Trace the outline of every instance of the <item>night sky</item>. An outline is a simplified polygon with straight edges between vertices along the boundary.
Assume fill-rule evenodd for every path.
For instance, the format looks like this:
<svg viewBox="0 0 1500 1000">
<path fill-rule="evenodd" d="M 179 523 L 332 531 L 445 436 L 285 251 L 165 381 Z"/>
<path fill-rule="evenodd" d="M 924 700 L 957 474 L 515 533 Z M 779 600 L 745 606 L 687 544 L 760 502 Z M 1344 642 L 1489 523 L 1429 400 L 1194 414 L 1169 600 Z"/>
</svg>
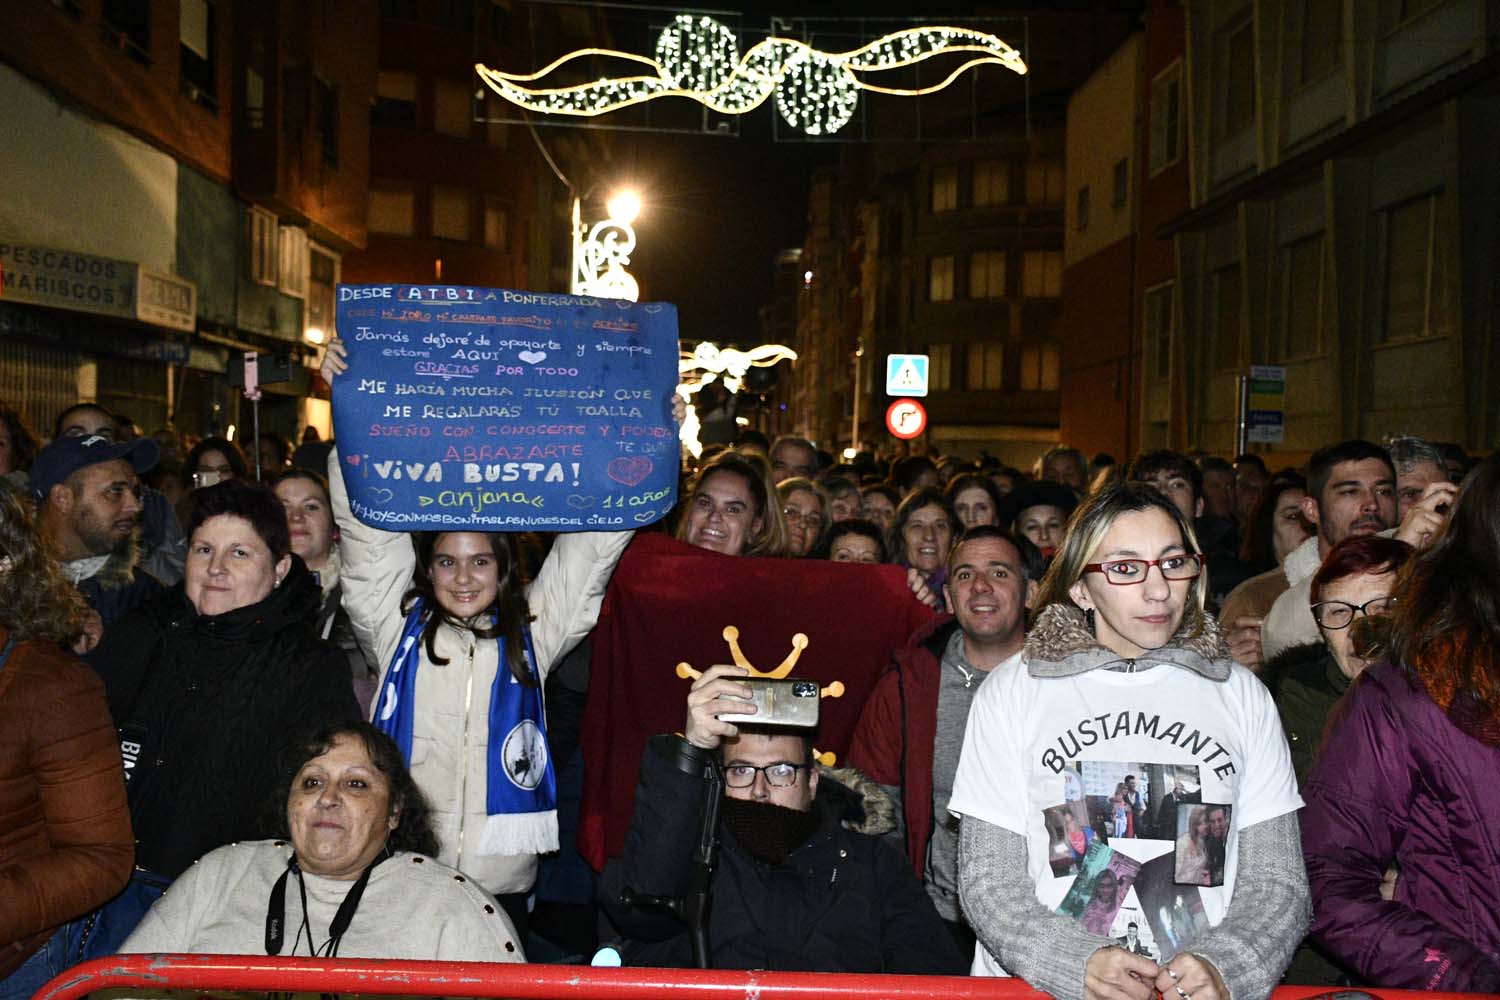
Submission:
<svg viewBox="0 0 1500 1000">
<path fill-rule="evenodd" d="M 835 164 L 845 143 L 797 141 L 776 141 L 774 99 L 738 119 L 738 137 L 614 130 L 606 134 L 612 162 L 599 164 L 579 186 L 593 189 L 600 203 L 613 187 L 632 185 L 642 194 L 643 210 L 636 224 L 639 243 L 631 264 L 645 298 L 677 303 L 683 339 L 750 344 L 759 342 L 758 309 L 770 300 L 775 257 L 781 250 L 803 244 L 809 179 L 818 166 Z M 773 13 L 808 18 L 897 18 L 878 28 L 890 31 L 916 23 L 912 17 L 963 24 L 967 17 L 1018 14 L 1030 10 L 1115 12 L 1140 9 L 1141 0 L 1050 0 L 1001 8 L 992 4 L 955 2 L 935 11 L 897 0 L 863 0 L 859 3 L 806 0 L 796 3 L 743 0 L 710 5 L 715 9 L 740 11 L 741 51 L 764 36 Z M 656 25 L 678 8 L 638 4 L 632 9 L 613 8 L 608 14 L 621 33 L 614 43 L 625 48 L 648 46 Z M 652 107 L 675 104 L 691 118 L 697 107 L 686 101 L 660 101 Z M 837 25 L 822 23 L 829 31 L 838 32 Z"/>
</svg>

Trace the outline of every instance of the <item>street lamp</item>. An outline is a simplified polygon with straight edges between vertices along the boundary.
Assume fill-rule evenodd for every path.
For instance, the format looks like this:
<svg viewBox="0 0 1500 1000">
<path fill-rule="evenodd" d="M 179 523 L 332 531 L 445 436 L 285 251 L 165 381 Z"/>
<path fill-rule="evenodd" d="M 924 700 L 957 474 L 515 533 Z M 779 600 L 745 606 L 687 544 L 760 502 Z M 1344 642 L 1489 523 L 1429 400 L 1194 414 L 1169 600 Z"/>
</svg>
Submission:
<svg viewBox="0 0 1500 1000">
<path fill-rule="evenodd" d="M 639 285 L 625 268 L 636 245 L 636 236 L 631 224 L 641 211 L 641 199 L 635 191 L 624 189 L 613 194 L 606 204 L 607 218 L 586 228 L 582 220 L 581 199 L 575 195 L 572 206 L 573 245 L 571 287 L 572 294 L 635 301 L 639 299 Z"/>
</svg>

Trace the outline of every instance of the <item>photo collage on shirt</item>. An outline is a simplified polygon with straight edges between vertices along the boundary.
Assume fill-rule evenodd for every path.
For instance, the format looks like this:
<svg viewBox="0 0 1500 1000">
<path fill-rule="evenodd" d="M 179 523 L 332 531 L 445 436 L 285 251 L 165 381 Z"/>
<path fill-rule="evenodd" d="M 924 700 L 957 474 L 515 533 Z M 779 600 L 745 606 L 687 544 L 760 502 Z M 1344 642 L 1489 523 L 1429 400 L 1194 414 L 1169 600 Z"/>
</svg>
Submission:
<svg viewBox="0 0 1500 1000">
<path fill-rule="evenodd" d="M 1089 932 L 1114 938 L 1128 950 L 1163 962 L 1208 928 L 1198 887 L 1223 884 L 1224 848 L 1233 808 L 1202 802 L 1202 788 L 1198 766 L 1118 761 L 1077 761 L 1047 781 L 1056 781 L 1063 800 L 1043 808 L 1043 821 L 1049 837 L 1049 865 L 1054 877 L 1074 876 L 1074 881 L 1057 911 L 1078 919 Z M 1150 840 L 1173 844 L 1173 850 L 1145 863 L 1111 848 L 1111 841 Z"/>
</svg>

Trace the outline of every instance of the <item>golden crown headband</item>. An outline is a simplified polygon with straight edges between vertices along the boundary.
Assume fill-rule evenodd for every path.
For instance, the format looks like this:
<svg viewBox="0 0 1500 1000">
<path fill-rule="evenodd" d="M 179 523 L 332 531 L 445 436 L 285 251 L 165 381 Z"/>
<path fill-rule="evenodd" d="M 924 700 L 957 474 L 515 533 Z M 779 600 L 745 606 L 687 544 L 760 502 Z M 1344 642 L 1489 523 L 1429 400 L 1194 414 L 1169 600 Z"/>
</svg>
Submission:
<svg viewBox="0 0 1500 1000">
<path fill-rule="evenodd" d="M 762 671 L 756 668 L 745 655 L 738 643 L 740 633 L 736 626 L 730 625 L 724 628 L 722 634 L 728 645 L 733 663 L 746 670 L 753 677 L 765 679 L 784 679 L 789 675 L 809 643 L 808 637 L 800 632 L 793 635 L 791 641 L 792 649 L 777 667 L 769 671 Z M 835 680 L 825 687 L 820 687 L 820 697 L 831 698 L 842 697 L 846 690 L 843 682 Z M 696 680 L 702 676 L 702 672 L 695 669 L 687 662 L 678 662 L 675 672 L 678 678 Z M 836 760 L 836 755 L 831 752 L 820 752 L 814 749 L 813 756 L 820 763 L 831 768 Z"/>
</svg>

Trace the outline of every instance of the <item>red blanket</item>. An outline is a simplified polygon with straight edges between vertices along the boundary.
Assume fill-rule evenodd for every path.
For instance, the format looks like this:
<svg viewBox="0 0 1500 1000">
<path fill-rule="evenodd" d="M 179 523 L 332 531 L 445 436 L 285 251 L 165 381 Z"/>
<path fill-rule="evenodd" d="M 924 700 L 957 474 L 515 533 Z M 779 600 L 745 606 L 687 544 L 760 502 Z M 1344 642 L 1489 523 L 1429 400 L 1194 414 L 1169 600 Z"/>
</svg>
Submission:
<svg viewBox="0 0 1500 1000">
<path fill-rule="evenodd" d="M 578 837 L 580 854 L 597 869 L 620 852 L 630 820 L 640 755 L 650 735 L 683 730 L 690 680 L 680 679 L 674 669 L 682 661 L 699 670 L 733 661 L 723 630 L 736 626 L 741 649 L 754 667 L 764 672 L 777 668 L 792 650 L 792 636 L 801 631 L 809 641 L 791 675 L 845 686 L 843 697 L 823 699 L 816 749 L 844 756 L 865 700 L 892 653 L 933 613 L 910 596 L 903 568 L 809 560 L 728 557 L 693 547 L 659 534 L 642 534 L 625 551 L 607 591 L 598 625 L 592 636 L 592 668 L 582 734 L 586 779 Z"/>
</svg>

